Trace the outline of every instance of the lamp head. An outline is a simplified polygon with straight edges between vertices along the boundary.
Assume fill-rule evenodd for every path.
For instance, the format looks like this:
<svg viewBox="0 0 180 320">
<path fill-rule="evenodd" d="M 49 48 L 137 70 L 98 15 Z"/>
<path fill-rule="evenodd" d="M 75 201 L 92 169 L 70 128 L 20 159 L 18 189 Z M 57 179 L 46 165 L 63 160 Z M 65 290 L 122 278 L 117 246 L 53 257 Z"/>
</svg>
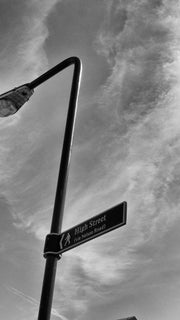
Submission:
<svg viewBox="0 0 180 320">
<path fill-rule="evenodd" d="M 3 94 L 0 95 L 0 117 L 6 117 L 15 113 L 21 108 L 24 103 L 28 101 L 31 95 L 33 94 L 34 90 L 28 87 L 28 83 L 24 85 L 20 86 Z"/>
</svg>

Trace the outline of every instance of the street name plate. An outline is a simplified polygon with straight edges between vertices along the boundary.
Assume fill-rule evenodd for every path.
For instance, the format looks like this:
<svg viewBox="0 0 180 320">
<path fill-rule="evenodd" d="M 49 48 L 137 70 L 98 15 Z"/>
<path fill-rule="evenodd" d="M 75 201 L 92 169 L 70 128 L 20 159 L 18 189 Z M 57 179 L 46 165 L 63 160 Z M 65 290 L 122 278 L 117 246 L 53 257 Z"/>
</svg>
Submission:
<svg viewBox="0 0 180 320">
<path fill-rule="evenodd" d="M 45 246 L 44 251 L 44 256 L 51 254 L 60 254 L 73 248 L 92 239 L 93 239 L 113 230 L 126 224 L 127 208 L 127 202 L 124 201 L 118 205 L 102 213 L 92 217 L 89 219 L 71 228 L 60 234 L 48 234 L 46 238 Z"/>
</svg>

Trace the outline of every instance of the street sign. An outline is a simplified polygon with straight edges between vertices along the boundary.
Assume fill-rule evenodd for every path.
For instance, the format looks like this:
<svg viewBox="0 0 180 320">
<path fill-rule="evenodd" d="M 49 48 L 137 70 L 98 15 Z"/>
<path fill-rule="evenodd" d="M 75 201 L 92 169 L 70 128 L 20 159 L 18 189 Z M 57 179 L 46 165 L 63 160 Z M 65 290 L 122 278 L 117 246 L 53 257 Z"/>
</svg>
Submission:
<svg viewBox="0 0 180 320">
<path fill-rule="evenodd" d="M 55 255 L 60 254 L 73 248 L 78 246 L 83 243 L 93 239 L 113 230 L 126 224 L 127 206 L 127 202 L 124 201 L 118 205 L 102 213 L 92 217 L 89 219 L 60 234 L 54 234 L 52 233 L 47 235 L 45 244 L 44 253 L 45 258 L 49 254 L 53 254 Z"/>
</svg>

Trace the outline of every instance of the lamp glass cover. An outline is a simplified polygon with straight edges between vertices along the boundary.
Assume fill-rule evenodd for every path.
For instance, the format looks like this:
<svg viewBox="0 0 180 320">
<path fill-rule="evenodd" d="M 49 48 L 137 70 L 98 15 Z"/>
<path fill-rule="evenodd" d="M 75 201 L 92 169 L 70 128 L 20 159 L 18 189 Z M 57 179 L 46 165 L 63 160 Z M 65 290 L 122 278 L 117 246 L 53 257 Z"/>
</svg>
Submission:
<svg viewBox="0 0 180 320">
<path fill-rule="evenodd" d="M 17 112 L 17 108 L 16 108 L 14 103 L 10 100 L 6 99 L 0 99 L 0 117 L 5 117 L 13 114 Z"/>
</svg>

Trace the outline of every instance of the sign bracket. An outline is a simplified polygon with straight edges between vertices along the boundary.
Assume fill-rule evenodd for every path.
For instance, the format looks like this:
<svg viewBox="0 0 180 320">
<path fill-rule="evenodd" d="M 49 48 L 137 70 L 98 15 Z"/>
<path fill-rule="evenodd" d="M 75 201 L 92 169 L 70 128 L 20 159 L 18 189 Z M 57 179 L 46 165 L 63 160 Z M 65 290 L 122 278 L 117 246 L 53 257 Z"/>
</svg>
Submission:
<svg viewBox="0 0 180 320">
<path fill-rule="evenodd" d="M 51 234 L 47 234 L 44 247 L 44 252 L 43 254 L 44 258 L 48 258 L 46 257 L 50 255 L 56 256 L 58 260 L 60 260 L 62 255 L 59 252 L 59 234 L 55 233 L 49 233 Z"/>
</svg>

